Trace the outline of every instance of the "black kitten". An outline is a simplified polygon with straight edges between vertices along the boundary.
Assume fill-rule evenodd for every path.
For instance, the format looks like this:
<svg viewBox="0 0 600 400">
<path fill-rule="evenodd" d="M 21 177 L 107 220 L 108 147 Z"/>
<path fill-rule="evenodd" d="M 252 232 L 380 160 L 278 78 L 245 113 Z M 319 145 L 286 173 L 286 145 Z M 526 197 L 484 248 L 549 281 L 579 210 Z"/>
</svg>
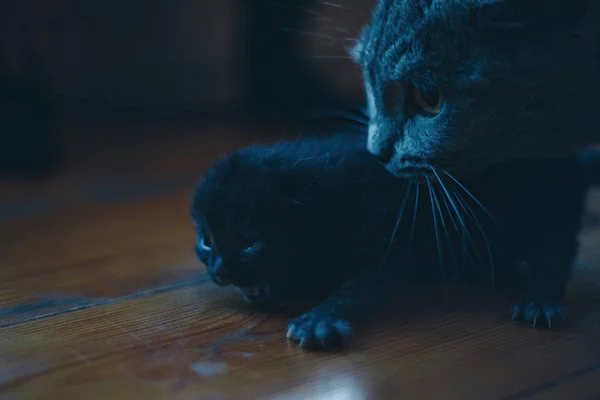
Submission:
<svg viewBox="0 0 600 400">
<path fill-rule="evenodd" d="M 493 163 L 544 156 L 567 155 L 575 149 L 600 141 L 600 120 L 597 116 L 597 94 L 600 89 L 600 2 L 586 0 L 380 0 L 352 55 L 362 65 L 370 116 L 368 149 L 383 161 L 389 170 L 397 174 L 413 174 L 417 168 L 427 170 L 430 165 L 443 168 L 463 178 Z"/>
<path fill-rule="evenodd" d="M 192 208 L 198 236 L 197 253 L 216 284 L 239 286 L 251 302 L 278 301 L 283 297 L 317 292 L 327 297 L 318 306 L 290 323 L 287 337 L 309 348 L 327 348 L 341 343 L 354 326 L 373 314 L 389 296 L 414 280 L 456 279 L 492 281 L 498 286 L 515 283 L 520 264 L 527 263 L 529 270 L 522 299 L 515 307 L 513 316 L 534 323 L 543 320 L 550 324 L 562 317 L 561 301 L 577 249 L 577 236 L 586 188 L 575 160 L 525 161 L 487 169 L 481 177 L 460 183 L 449 174 L 435 171 L 434 178 L 400 180 L 386 171 L 366 150 L 364 136 L 336 135 L 328 138 L 305 139 L 269 146 L 255 146 L 240 150 L 218 161 L 195 192 Z"/>
</svg>

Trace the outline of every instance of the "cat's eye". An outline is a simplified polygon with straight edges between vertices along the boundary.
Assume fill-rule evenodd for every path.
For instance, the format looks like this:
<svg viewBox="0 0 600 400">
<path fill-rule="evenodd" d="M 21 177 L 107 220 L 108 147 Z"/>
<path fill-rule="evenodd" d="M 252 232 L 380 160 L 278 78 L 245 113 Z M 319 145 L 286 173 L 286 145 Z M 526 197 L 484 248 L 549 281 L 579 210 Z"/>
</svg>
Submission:
<svg viewBox="0 0 600 400">
<path fill-rule="evenodd" d="M 444 99 L 442 92 L 438 90 L 422 90 L 416 86 L 413 88 L 414 98 L 417 105 L 424 111 L 429 114 L 434 115 L 439 114 L 442 108 Z"/>
</svg>

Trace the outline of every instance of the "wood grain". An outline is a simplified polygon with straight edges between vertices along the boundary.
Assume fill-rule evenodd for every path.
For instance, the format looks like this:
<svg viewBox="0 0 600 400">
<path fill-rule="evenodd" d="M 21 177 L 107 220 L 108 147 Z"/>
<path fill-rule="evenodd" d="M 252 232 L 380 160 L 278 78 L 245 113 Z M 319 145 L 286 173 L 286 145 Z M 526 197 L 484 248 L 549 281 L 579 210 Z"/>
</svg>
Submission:
<svg viewBox="0 0 600 400">
<path fill-rule="evenodd" d="M 198 127 L 205 135 L 183 134 L 193 127 L 149 126 L 157 134 L 140 141 L 136 155 L 131 154 L 127 143 L 111 147 L 112 139 L 132 126 L 93 128 L 71 123 L 68 132 L 100 129 L 105 135 L 86 148 L 83 139 L 70 139 L 72 149 L 62 174 L 51 181 L 34 183 L 0 181 L 0 398 L 15 399 L 372 399 L 594 399 L 600 397 L 600 271 L 598 263 L 600 192 L 592 192 L 582 240 L 582 250 L 567 300 L 573 311 L 568 323 L 552 332 L 535 330 L 508 320 L 509 297 L 457 287 L 439 291 L 434 288 L 414 288 L 404 301 L 362 333 L 348 352 L 324 354 L 305 352 L 284 341 L 285 316 L 264 314 L 245 305 L 236 293 L 212 285 L 192 254 L 193 235 L 188 216 L 188 196 L 195 180 L 222 150 L 260 139 L 250 129 L 225 127 Z M 170 137 L 161 142 L 159 133 Z M 14 208 L 25 203 L 30 207 Z"/>
</svg>

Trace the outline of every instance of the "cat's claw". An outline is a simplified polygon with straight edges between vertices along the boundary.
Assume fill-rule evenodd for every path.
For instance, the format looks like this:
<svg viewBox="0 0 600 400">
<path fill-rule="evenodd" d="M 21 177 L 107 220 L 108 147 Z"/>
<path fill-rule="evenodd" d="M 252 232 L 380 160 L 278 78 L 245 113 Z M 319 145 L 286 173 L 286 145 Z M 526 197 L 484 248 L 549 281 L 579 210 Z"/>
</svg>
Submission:
<svg viewBox="0 0 600 400">
<path fill-rule="evenodd" d="M 297 343 L 299 347 L 313 350 L 320 349 L 325 350 L 339 347 L 345 344 L 352 331 L 350 324 L 344 320 L 325 315 L 321 315 L 315 311 L 311 311 L 294 320 L 289 324 L 286 336 L 290 340 Z"/>
<path fill-rule="evenodd" d="M 554 323 L 565 319 L 566 314 L 565 309 L 562 305 L 557 303 L 551 304 L 540 304 L 533 302 L 522 302 L 515 305 L 512 310 L 512 320 L 523 320 L 532 323 L 533 328 L 539 327 L 538 323 L 541 318 L 546 322 L 546 326 L 551 329 Z"/>
</svg>

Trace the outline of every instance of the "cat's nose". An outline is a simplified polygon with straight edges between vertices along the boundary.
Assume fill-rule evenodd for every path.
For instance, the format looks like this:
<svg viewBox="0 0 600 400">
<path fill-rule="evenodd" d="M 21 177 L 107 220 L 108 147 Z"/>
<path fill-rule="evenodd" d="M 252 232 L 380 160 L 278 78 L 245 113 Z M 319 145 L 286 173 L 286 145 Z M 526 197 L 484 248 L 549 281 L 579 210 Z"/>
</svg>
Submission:
<svg viewBox="0 0 600 400">
<path fill-rule="evenodd" d="M 378 120 L 374 120 L 369 122 L 367 137 L 367 149 L 382 165 L 388 165 L 392 159 L 396 151 L 397 144 L 401 139 L 403 135 L 403 128 L 399 122 L 392 118 L 381 118 Z"/>
<path fill-rule="evenodd" d="M 375 156 L 377 160 L 380 164 L 387 165 L 390 160 L 391 157 L 387 155 L 381 154 L 382 155 L 377 155 Z"/>
<path fill-rule="evenodd" d="M 383 149 L 378 149 L 377 153 L 373 153 L 373 154 L 377 160 L 377 161 L 383 165 L 387 165 L 390 161 L 394 153 L 393 150 Z"/>
</svg>

